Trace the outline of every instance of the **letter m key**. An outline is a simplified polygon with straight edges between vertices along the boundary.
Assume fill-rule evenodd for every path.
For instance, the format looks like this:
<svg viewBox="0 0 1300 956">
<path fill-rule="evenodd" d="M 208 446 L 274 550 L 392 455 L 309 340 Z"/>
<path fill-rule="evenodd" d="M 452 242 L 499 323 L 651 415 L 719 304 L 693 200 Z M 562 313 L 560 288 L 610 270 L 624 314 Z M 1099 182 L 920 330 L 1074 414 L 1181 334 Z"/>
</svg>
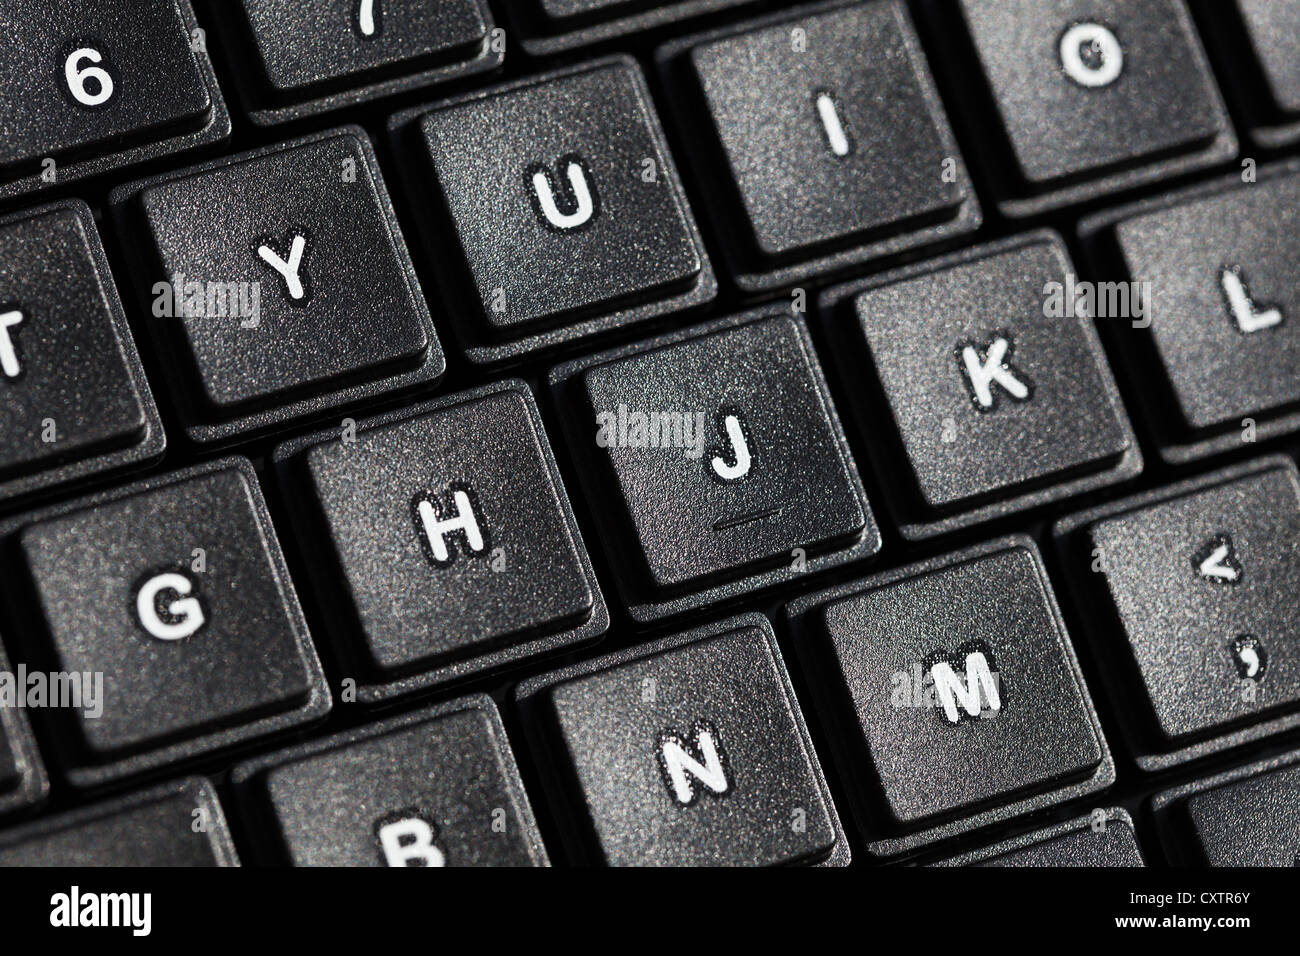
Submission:
<svg viewBox="0 0 1300 956">
<path fill-rule="evenodd" d="M 925 670 L 934 682 L 935 695 L 948 724 L 957 725 L 963 720 L 991 717 L 1000 712 L 1002 704 L 1000 682 L 991 651 L 982 641 L 963 644 L 954 655 L 938 652 L 928 659 Z"/>
</svg>

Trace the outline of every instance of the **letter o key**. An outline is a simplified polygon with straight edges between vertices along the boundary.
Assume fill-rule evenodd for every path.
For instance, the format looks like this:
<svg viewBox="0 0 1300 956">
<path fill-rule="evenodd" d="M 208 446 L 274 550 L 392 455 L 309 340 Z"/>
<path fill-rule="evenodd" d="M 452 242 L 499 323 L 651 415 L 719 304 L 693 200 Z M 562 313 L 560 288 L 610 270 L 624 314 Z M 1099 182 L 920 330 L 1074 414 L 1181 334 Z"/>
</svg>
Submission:
<svg viewBox="0 0 1300 956">
<path fill-rule="evenodd" d="M 1115 34 L 1108 28 L 1099 23 L 1077 23 L 1065 31 L 1060 40 L 1059 47 L 1060 60 L 1066 73 L 1072 80 L 1085 87 L 1096 88 L 1107 86 L 1117 79 L 1123 67 L 1123 51 Z M 1092 59 L 1085 59 L 1082 51 L 1086 47 L 1092 52 Z"/>
</svg>

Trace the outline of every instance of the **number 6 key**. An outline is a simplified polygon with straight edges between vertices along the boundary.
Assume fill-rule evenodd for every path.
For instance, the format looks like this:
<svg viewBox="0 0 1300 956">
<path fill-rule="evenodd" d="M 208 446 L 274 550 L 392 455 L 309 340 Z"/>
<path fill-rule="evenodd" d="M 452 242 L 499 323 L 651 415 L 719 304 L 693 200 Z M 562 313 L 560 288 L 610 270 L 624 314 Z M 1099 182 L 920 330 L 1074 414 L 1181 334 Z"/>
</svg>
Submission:
<svg viewBox="0 0 1300 956">
<path fill-rule="evenodd" d="M 228 137 L 231 123 L 206 53 L 206 41 L 187 0 L 64 0 L 54 14 L 47 0 L 7 0 L 0 8 L 0 31 L 6 38 L 5 94 L 0 100 L 0 199 L 42 189 Z"/>
</svg>

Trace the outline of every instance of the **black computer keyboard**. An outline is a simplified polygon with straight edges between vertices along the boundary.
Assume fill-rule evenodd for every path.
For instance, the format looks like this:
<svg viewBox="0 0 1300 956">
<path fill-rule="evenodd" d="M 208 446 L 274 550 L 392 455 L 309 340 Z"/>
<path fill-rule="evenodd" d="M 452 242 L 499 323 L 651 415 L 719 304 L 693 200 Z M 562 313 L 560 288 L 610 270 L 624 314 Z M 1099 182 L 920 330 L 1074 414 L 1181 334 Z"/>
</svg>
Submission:
<svg viewBox="0 0 1300 956">
<path fill-rule="evenodd" d="M 1300 3 L 1265 0 L 666 0 L 4 0 L 0 19 L 0 865 L 1295 865 L 1300 851 Z"/>
</svg>

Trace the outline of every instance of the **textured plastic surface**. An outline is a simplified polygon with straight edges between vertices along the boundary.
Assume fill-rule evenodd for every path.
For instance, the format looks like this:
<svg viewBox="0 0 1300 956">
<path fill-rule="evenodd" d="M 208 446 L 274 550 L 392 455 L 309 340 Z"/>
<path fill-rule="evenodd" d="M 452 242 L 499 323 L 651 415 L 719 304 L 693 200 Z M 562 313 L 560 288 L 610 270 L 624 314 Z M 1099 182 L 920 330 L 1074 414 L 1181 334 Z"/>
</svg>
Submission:
<svg viewBox="0 0 1300 956">
<path fill-rule="evenodd" d="M 452 316 L 467 357 L 474 362 L 502 362 L 576 338 L 708 302 L 716 293 L 716 282 L 687 204 L 639 68 L 629 58 L 611 58 L 394 116 L 390 127 L 407 153 L 409 177 L 435 186 L 426 200 L 435 219 L 425 229 L 441 282 L 461 305 Z M 548 214 L 543 196 L 554 206 Z"/>
<path fill-rule="evenodd" d="M 1284 458 L 1268 458 L 1070 516 L 1057 524 L 1054 532 L 1069 551 L 1075 583 L 1100 644 L 1128 638 L 1119 673 L 1140 675 L 1134 695 L 1120 695 L 1128 706 L 1140 701 L 1133 718 L 1142 734 L 1129 733 L 1140 766 L 1157 769 L 1243 743 L 1300 722 L 1300 661 L 1293 637 L 1297 619 L 1295 595 L 1300 588 L 1300 558 L 1292 544 L 1300 534 L 1300 484 L 1294 463 Z"/>
<path fill-rule="evenodd" d="M 879 534 L 801 320 L 771 308 L 584 359 L 552 370 L 551 382 L 567 412 L 562 420 L 570 446 L 584 463 L 583 480 L 593 504 L 603 504 L 607 520 L 600 523 L 609 553 L 620 558 L 619 585 L 636 619 L 662 618 L 878 551 Z M 650 413 L 689 416 L 696 440 L 687 445 L 684 419 L 675 445 L 670 425 L 656 443 L 638 442 L 623 418 Z M 728 479 L 727 464 L 740 468 L 740 444 L 745 448 L 745 474 Z M 729 430 L 728 418 L 742 430 L 739 445 Z M 637 554 L 629 555 L 628 532 L 635 535 Z"/>
<path fill-rule="evenodd" d="M 144 247 L 132 260 L 142 301 L 152 307 L 155 285 L 183 275 L 185 282 L 257 285 L 259 308 L 257 315 L 207 315 L 152 316 L 149 327 L 160 349 L 174 359 L 165 366 L 189 436 L 195 442 L 218 442 L 380 393 L 439 380 L 446 363 L 365 131 L 349 126 L 118 188 L 110 198 L 120 228 L 140 238 Z M 287 263 L 296 236 L 305 240 L 297 275 L 303 288 L 296 298 L 281 274 L 259 250 L 267 247 Z"/>
<path fill-rule="evenodd" d="M 1083 817 L 994 844 L 986 848 L 932 864 L 942 866 L 1024 867 L 1137 867 L 1145 865 L 1135 834 L 1132 818 L 1121 808 L 1109 808 Z"/>
<path fill-rule="evenodd" d="M 1296 834 L 1300 829 L 1300 753 L 1295 751 L 1239 767 L 1165 791 L 1152 798 L 1151 805 L 1163 838 L 1172 858 L 1187 865 L 1293 867 L 1297 860 Z"/>
<path fill-rule="evenodd" d="M 355 0 L 221 0 L 231 8 L 218 21 L 241 105 L 255 125 L 270 126 L 487 72 L 500 67 L 505 55 L 501 45 L 492 43 L 493 21 L 486 0 L 424 0 L 420 2 L 373 0 L 363 27 L 362 5 Z"/>
<path fill-rule="evenodd" d="M 1114 781 L 1115 769 L 1040 558 L 1031 538 L 1017 537 L 997 541 L 796 599 L 788 609 L 801 659 L 833 690 L 816 701 L 834 734 L 844 775 L 853 782 L 854 809 L 873 855 L 894 856 L 944 838 L 1104 788 Z M 967 655 L 977 651 L 997 681 L 998 708 L 984 690 L 979 717 L 959 709 L 956 722 L 945 712 L 940 689 L 928 694 L 925 683 L 936 660 L 950 660 L 961 685 L 970 686 L 973 672 Z"/>
<path fill-rule="evenodd" d="M 975 229 L 980 224 L 979 208 L 903 4 L 894 2 L 821 5 L 793 18 L 772 18 L 671 43 L 657 54 L 673 89 L 677 117 L 689 139 L 706 141 L 689 153 L 702 178 L 722 185 L 705 193 L 736 282 L 749 292 L 789 284 L 800 278 Z M 723 162 L 714 165 L 709 157 L 716 151 Z"/>
<path fill-rule="evenodd" d="M 90 209 L 82 202 L 69 200 L 0 219 L 0 311 L 21 313 L 21 322 L 4 330 L 17 360 L 17 374 L 4 376 L 3 447 L 0 451 L 0 498 L 20 498 L 38 490 L 107 471 L 143 464 L 162 455 L 165 440 L 159 415 L 145 377 Z M 47 441 L 49 421 L 53 420 L 55 441 Z"/>
<path fill-rule="evenodd" d="M 113 0 L 52 6 L 44 0 L 9 0 L 0 11 L 0 35 L 6 36 L 6 90 L 0 101 L 0 168 L 0 200 L 225 139 L 230 133 L 231 123 L 205 50 L 193 48 L 192 38 L 197 26 L 188 0 Z M 110 76 L 110 90 L 92 69 Z"/>
<path fill-rule="evenodd" d="M 593 842 L 590 850 L 609 865 L 743 865 L 805 863 L 842 865 L 849 861 L 844 837 L 769 624 L 761 615 L 747 615 L 537 678 L 520 685 L 518 699 L 528 712 L 531 743 L 566 767 L 556 775 L 569 784 L 575 825 Z M 691 754 L 701 731 L 710 735 L 722 762 L 722 792 L 706 789 L 697 779 L 692 799 L 686 805 L 675 792 L 663 756 L 665 739 L 675 740 Z"/>
<path fill-rule="evenodd" d="M 1236 154 L 1237 140 L 1183 0 L 1058 0 L 1013 4 L 990 0 L 958 0 L 958 28 L 964 18 L 995 117 L 1007 139 L 1003 151 L 989 150 L 988 162 L 1001 176 L 999 209 L 1006 215 L 1024 216 L 1224 161 Z M 1071 27 L 1103 28 L 1118 50 L 1110 53 L 1094 32 L 1079 35 L 1078 48 L 1065 53 Z M 1070 54 L 1086 66 L 1072 73 L 1065 63 Z M 986 89 L 967 82 L 967 90 Z"/>
<path fill-rule="evenodd" d="M 59 670 L 103 674 L 103 714 L 94 717 L 85 709 L 40 715 L 54 720 L 63 774 L 77 786 L 90 786 L 310 722 L 330 710 L 330 697 L 253 472 L 244 459 L 226 459 L 16 517 L 0 527 L 14 557 L 9 573 L 31 582 L 27 603 L 35 620 L 9 628 L 26 642 L 31 659 L 57 661 Z M 201 608 L 201 627 L 183 638 L 161 637 L 148 628 L 138 610 L 138 597 L 146 583 L 164 573 L 186 575 L 190 594 Z M 164 622 L 175 623 L 172 610 L 156 611 Z"/>
<path fill-rule="evenodd" d="M 869 363 L 874 376 L 857 378 L 868 386 L 857 397 L 878 419 L 877 402 L 887 410 L 894 429 L 886 433 L 910 464 L 912 481 L 901 478 L 893 456 L 876 457 L 883 484 L 897 502 L 903 536 L 922 539 L 1136 476 L 1142 466 L 1141 455 L 1089 314 L 1046 316 L 1046 290 L 1053 281 L 1062 287 L 1074 269 L 1057 235 L 1039 231 L 892 272 L 863 283 L 830 289 L 820 301 L 828 322 L 854 322 L 858 354 L 837 353 L 843 365 Z M 978 368 L 998 367 L 1002 380 L 971 371 L 962 353 L 968 350 Z M 989 396 L 980 404 L 973 385 L 984 375 Z M 1001 362 L 990 357 L 997 342 L 1006 343 Z M 1013 394 L 1008 384 L 1023 386 L 1024 395 Z"/>
<path fill-rule="evenodd" d="M 224 814 L 210 781 L 195 776 L 0 833 L 0 866 L 139 867 L 239 866 L 239 861 Z"/>
<path fill-rule="evenodd" d="M 340 650 L 358 684 L 358 698 L 367 701 L 409 692 L 598 638 L 608 624 L 608 615 L 530 392 L 516 380 L 357 423 L 355 441 L 342 442 L 339 431 L 310 435 L 277 449 L 276 458 L 301 531 L 307 540 L 318 540 L 331 562 L 312 561 L 318 596 L 340 606 L 340 614 L 331 616 Z M 440 521 L 466 516 L 455 498 L 461 490 L 481 539 L 474 550 L 463 529 L 438 533 L 450 560 L 436 561 L 417 509 L 419 500 L 437 507 Z"/>
<path fill-rule="evenodd" d="M 754 3 L 755 0 L 616 0 L 514 0 L 507 11 L 522 34 L 522 46 L 529 55 L 542 56 L 602 42 L 633 32 L 651 30 L 679 20 Z"/>
<path fill-rule="evenodd" d="M 1245 420 L 1254 423 L 1253 437 L 1261 439 L 1300 428 L 1300 294 L 1294 279 L 1300 263 L 1300 163 L 1259 168 L 1255 182 L 1243 183 L 1240 175 L 1143 203 L 1112 210 L 1083 221 L 1079 230 L 1103 258 L 1108 254 L 1116 261 L 1113 275 L 1148 284 L 1150 328 L 1118 329 L 1115 336 L 1152 401 L 1139 403 L 1157 431 L 1163 457 L 1176 463 L 1241 446 Z M 1246 301 L 1229 299 L 1227 288 L 1237 289 Z M 1161 374 L 1152 382 L 1147 370 L 1154 368 Z"/>
<path fill-rule="evenodd" d="M 238 766 L 231 774 L 245 808 L 259 814 L 275 836 L 258 844 L 268 851 L 261 862 L 302 866 L 379 866 L 390 865 L 378 832 L 387 823 L 416 819 L 431 827 L 433 851 L 411 852 L 406 865 L 426 865 L 435 851 L 442 866 L 546 866 L 548 861 L 495 704 L 487 696 L 473 696 L 282 751 Z"/>
</svg>

